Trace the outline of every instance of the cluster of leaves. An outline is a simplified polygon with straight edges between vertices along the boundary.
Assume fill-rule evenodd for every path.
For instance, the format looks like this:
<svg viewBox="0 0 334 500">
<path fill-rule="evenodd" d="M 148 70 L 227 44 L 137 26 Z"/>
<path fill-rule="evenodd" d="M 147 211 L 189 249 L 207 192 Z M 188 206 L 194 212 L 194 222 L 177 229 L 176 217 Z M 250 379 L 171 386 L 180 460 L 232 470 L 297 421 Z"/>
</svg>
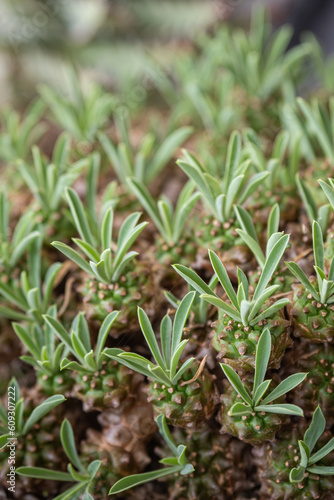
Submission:
<svg viewBox="0 0 334 500">
<path fill-rule="evenodd" d="M 178 243 L 186 226 L 188 217 L 196 204 L 201 195 L 200 193 L 194 193 L 194 186 L 191 181 L 187 182 L 179 195 L 175 209 L 169 199 L 163 195 L 156 203 L 143 183 L 131 177 L 128 181 L 130 189 L 136 196 L 148 214 L 158 230 L 160 234 L 166 242 L 173 245 Z"/>
<path fill-rule="evenodd" d="M 307 472 L 319 475 L 334 475 L 334 467 L 330 466 L 317 465 L 317 463 L 329 454 L 334 448 L 334 438 L 330 439 L 326 445 L 325 445 L 312 455 L 312 452 L 319 439 L 325 430 L 326 422 L 320 407 L 318 406 L 314 412 L 311 423 L 304 436 L 304 439 L 298 442 L 301 456 L 300 465 L 290 471 L 290 481 L 293 483 L 300 483 L 305 477 Z"/>
<path fill-rule="evenodd" d="M 215 306 L 229 317 L 246 326 L 252 326 L 257 324 L 262 320 L 266 318 L 271 317 L 279 310 L 289 303 L 289 299 L 283 298 L 276 301 L 269 306 L 263 309 L 267 300 L 272 296 L 279 287 L 279 285 L 275 285 L 267 286 L 282 257 L 288 243 L 289 235 L 282 235 L 282 233 L 273 233 L 268 243 L 268 254 L 264 263 L 261 275 L 254 292 L 252 298 L 250 298 L 248 279 L 241 269 L 238 268 L 238 288 L 236 293 L 225 268 L 223 264 L 216 253 L 209 249 L 209 255 L 212 266 L 219 281 L 231 303 L 231 305 L 225 302 L 215 294 L 211 288 L 197 275 L 195 271 L 182 265 L 176 264 L 173 267 L 194 289 L 200 293 L 202 298 Z"/>
<path fill-rule="evenodd" d="M 32 150 L 33 162 L 33 167 L 21 160 L 18 164 L 19 171 L 25 183 L 35 198 L 44 218 L 54 215 L 59 211 L 62 202 L 64 190 L 67 186 L 71 186 L 88 163 L 86 159 L 82 159 L 75 162 L 70 165 L 71 143 L 70 135 L 64 133 L 59 136 L 54 148 L 51 163 L 43 156 L 40 150 L 37 146 L 33 146 Z"/>
<path fill-rule="evenodd" d="M 197 188 L 201 193 L 204 201 L 210 211 L 221 223 L 228 222 L 233 215 L 233 205 L 237 203 L 241 205 L 254 193 L 268 176 L 270 172 L 258 172 L 251 176 L 250 169 L 251 160 L 244 158 L 240 133 L 235 132 L 231 134 L 228 146 L 226 160 L 221 170 L 218 174 L 219 178 L 217 179 L 212 172 L 208 172 L 193 155 L 188 152 L 184 151 L 185 159 L 177 162 L 182 169 L 195 184 Z"/>
<path fill-rule="evenodd" d="M 256 348 L 255 369 L 252 392 L 250 392 L 247 386 L 243 384 L 237 373 L 228 364 L 221 364 L 222 369 L 230 383 L 243 400 L 243 403 L 237 402 L 231 407 L 229 411 L 232 416 L 246 415 L 259 412 L 303 416 L 303 412 L 301 408 L 291 404 L 272 404 L 272 402 L 279 398 L 300 384 L 306 377 L 307 373 L 300 373 L 292 375 L 284 380 L 264 398 L 264 396 L 270 386 L 271 380 L 264 380 L 268 365 L 271 349 L 271 337 L 268 327 L 262 333 Z"/>
<path fill-rule="evenodd" d="M 161 323 L 160 332 L 162 351 L 160 350 L 150 321 L 143 309 L 138 308 L 138 317 L 140 326 L 145 339 L 148 346 L 156 363 L 156 365 L 142 356 L 131 352 L 125 352 L 121 349 L 113 348 L 105 350 L 105 354 L 111 358 L 144 375 L 156 382 L 164 384 L 170 387 L 176 385 L 178 381 L 189 367 L 193 364 L 195 358 L 191 357 L 178 368 L 179 360 L 188 340 L 182 340 L 183 329 L 185 325 L 195 296 L 195 292 L 189 292 L 181 301 L 175 315 L 174 322 L 170 319 L 169 314 L 165 315 Z"/>
<path fill-rule="evenodd" d="M 102 133 L 99 134 L 99 140 L 110 162 L 114 169 L 120 183 L 126 186 L 128 177 L 132 177 L 137 181 L 149 185 L 161 172 L 173 157 L 177 148 L 183 144 L 192 133 L 192 127 L 182 127 L 172 132 L 160 141 L 153 132 L 147 133 L 142 140 L 140 145 L 137 150 L 132 146 L 129 134 L 129 123 L 124 114 L 115 114 L 115 120 L 116 128 L 119 139 L 117 145 L 108 138 L 106 134 Z"/>
<path fill-rule="evenodd" d="M 72 354 L 78 361 L 71 361 L 65 357 L 61 360 L 60 369 L 68 369 L 84 373 L 93 373 L 102 369 L 102 361 L 106 358 L 104 347 L 110 330 L 119 313 L 118 311 L 114 311 L 106 316 L 99 330 L 95 348 L 92 348 L 88 324 L 83 313 L 79 313 L 72 322 L 70 335 L 62 325 L 54 316 L 46 315 L 44 317 L 46 325 L 55 335 L 57 335 L 61 342 L 58 346 L 64 346 L 67 352 Z"/>
<path fill-rule="evenodd" d="M 101 461 L 95 460 L 85 467 L 80 459 L 77 451 L 72 426 L 66 418 L 61 425 L 60 436 L 62 446 L 69 460 L 69 464 L 67 466 L 68 472 L 54 471 L 40 467 L 22 466 L 17 469 L 17 474 L 27 477 L 54 481 L 75 482 L 76 484 L 57 496 L 54 500 L 76 500 L 83 497 L 83 500 L 94 500 L 90 492 L 94 484 L 94 480 L 101 466 Z"/>
<path fill-rule="evenodd" d="M 5 299 L 5 303 L 0 305 L 0 314 L 5 317 L 15 320 L 19 320 L 35 322 L 40 326 L 43 322 L 42 314 L 45 314 L 49 307 L 53 289 L 61 264 L 56 262 L 49 267 L 42 283 L 42 272 L 41 268 L 42 260 L 41 254 L 42 238 L 40 234 L 38 238 L 32 242 L 29 247 L 27 263 L 27 270 L 21 271 L 19 281 L 13 279 L 7 283 L 0 281 L 0 295 Z"/>
<path fill-rule="evenodd" d="M 77 74 L 73 67 L 68 67 L 66 71 L 66 75 L 68 82 L 68 95 L 65 96 L 45 85 L 41 85 L 39 90 L 42 98 L 50 110 L 54 119 L 62 129 L 67 131 L 75 140 L 92 142 L 95 138 L 98 131 L 102 129 L 106 126 L 114 108 L 115 108 L 116 101 L 114 97 L 104 91 L 97 85 L 91 85 L 87 92 L 84 91 Z"/>
<path fill-rule="evenodd" d="M 89 260 L 89 262 L 85 259 L 76 251 L 64 243 L 60 242 L 53 242 L 52 245 L 74 262 L 84 271 L 102 283 L 109 284 L 117 281 L 130 261 L 139 253 L 134 251 L 128 251 L 135 240 L 147 224 L 146 221 L 137 225 L 141 213 L 134 213 L 129 215 L 123 223 L 119 231 L 117 242 L 113 242 L 113 219 L 114 213 L 110 200 L 103 205 L 101 210 L 100 219 L 90 217 L 86 210 L 77 193 L 72 188 L 67 188 L 65 194 L 75 225 L 81 238 L 71 238 Z"/>
<path fill-rule="evenodd" d="M 65 419 L 62 424 L 60 434 L 61 442 L 64 450 L 69 460 L 67 468 L 68 472 L 55 471 L 39 467 L 22 466 L 17 469 L 17 474 L 27 477 L 54 481 L 75 482 L 76 484 L 57 496 L 54 500 L 77 500 L 83 494 L 83 500 L 94 500 L 90 492 L 94 487 L 94 482 L 97 474 L 102 465 L 101 461 L 95 460 L 85 467 L 80 459 L 75 445 L 75 441 L 72 427 L 69 421 Z M 159 463 L 168 466 L 159 470 L 138 474 L 128 476 L 117 481 L 110 489 L 109 494 L 116 494 L 144 483 L 153 480 L 177 473 L 184 475 L 191 474 L 194 470 L 193 466 L 188 462 L 186 455 L 186 446 L 182 445 L 176 445 L 169 430 L 164 415 L 157 416 L 157 424 L 161 435 L 171 450 L 173 454 L 172 456 L 163 458 Z"/>
<path fill-rule="evenodd" d="M 11 379 L 8 386 L 8 395 L 10 403 L 7 406 L 7 410 L 0 402 L 0 450 L 7 446 L 8 441 L 12 439 L 23 439 L 33 428 L 36 424 L 54 408 L 65 401 L 65 397 L 61 395 L 53 395 L 34 408 L 27 418 L 25 408 L 24 398 L 20 396 L 20 389 L 16 379 Z M 9 418 L 9 411 L 13 417 L 15 418 Z"/>
<path fill-rule="evenodd" d="M 31 104 L 25 112 L 25 118 L 21 119 L 20 115 L 14 110 L 9 108 L 3 111 L 1 115 L 2 129 L 0 137 L 0 158 L 3 162 L 10 163 L 15 162 L 18 158 L 23 159 L 27 159 L 30 153 L 31 146 L 37 143 L 46 130 L 46 127 L 42 124 L 40 120 L 45 108 L 41 101 L 36 101 Z"/>
<path fill-rule="evenodd" d="M 291 272 L 316 301 L 322 304 L 332 304 L 334 301 L 334 259 L 332 259 L 327 277 L 326 275 L 324 253 L 323 237 L 320 225 L 317 221 L 314 221 L 312 226 L 313 246 L 313 251 L 315 264 L 314 268 L 316 273 L 316 283 L 314 284 L 309 280 L 299 265 L 294 262 L 285 262 Z"/>
</svg>

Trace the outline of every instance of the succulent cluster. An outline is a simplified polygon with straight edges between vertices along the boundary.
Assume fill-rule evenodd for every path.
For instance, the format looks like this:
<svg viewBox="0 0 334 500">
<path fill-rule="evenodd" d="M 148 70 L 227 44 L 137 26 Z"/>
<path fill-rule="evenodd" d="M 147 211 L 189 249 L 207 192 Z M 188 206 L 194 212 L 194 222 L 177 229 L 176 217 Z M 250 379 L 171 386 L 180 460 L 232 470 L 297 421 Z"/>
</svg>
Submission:
<svg viewBox="0 0 334 500">
<path fill-rule="evenodd" d="M 74 69 L 69 70 L 70 95 L 42 86 L 41 97 L 21 118 L 16 111 L 5 112 L 0 135 L 0 159 L 4 165 L 5 188 L 0 194 L 0 322 L 1 326 L 0 483 L 14 499 L 27 493 L 44 500 L 101 500 L 112 494 L 121 499 L 142 498 L 183 500 L 202 499 L 330 499 L 334 491 L 334 438 L 329 435 L 333 424 L 334 312 L 334 179 L 330 178 L 334 159 L 333 101 L 325 91 L 310 103 L 297 97 L 297 84 L 306 82 L 305 63 L 319 69 L 319 47 L 314 39 L 288 51 L 291 29 L 283 27 L 272 34 L 262 9 L 254 12 L 250 32 L 226 27 L 204 37 L 191 55 L 182 55 L 157 83 L 138 132 L 137 117 L 117 112 L 117 97 L 96 86 L 85 89 Z M 10 491 L 6 480 L 10 443 L 14 438 L 16 447 L 15 466 L 18 488 Z M 58 135 L 45 149 L 40 121 L 46 115 Z M 153 114 L 157 113 L 163 125 L 157 134 Z"/>
</svg>

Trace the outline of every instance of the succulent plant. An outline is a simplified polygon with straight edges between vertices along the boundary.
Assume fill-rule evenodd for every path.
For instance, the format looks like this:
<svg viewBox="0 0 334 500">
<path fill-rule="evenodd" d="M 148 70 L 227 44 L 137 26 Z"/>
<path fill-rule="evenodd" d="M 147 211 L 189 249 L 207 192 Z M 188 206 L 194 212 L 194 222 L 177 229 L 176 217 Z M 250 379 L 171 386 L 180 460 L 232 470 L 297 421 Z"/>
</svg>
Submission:
<svg viewBox="0 0 334 500">
<path fill-rule="evenodd" d="M 269 298 L 278 290 L 279 285 L 267 286 L 283 254 L 288 242 L 289 236 L 275 233 L 270 238 L 268 254 L 259 280 L 251 299 L 249 283 L 242 270 L 238 268 L 238 289 L 236 294 L 225 268 L 215 251 L 209 250 L 210 261 L 221 285 L 230 301 L 231 305 L 221 299 L 213 291 L 193 270 L 177 264 L 172 267 L 194 288 L 200 293 L 202 298 L 217 307 L 219 311 L 219 318 L 215 330 L 213 346 L 220 352 L 220 356 L 240 370 L 250 369 L 254 364 L 255 348 L 264 326 L 268 324 L 269 328 L 273 327 L 271 333 L 274 345 L 270 365 L 279 366 L 285 349 L 290 343 L 289 334 L 284 321 L 277 314 L 279 310 L 290 302 L 286 297 L 270 303 Z"/>
<path fill-rule="evenodd" d="M 160 328 L 161 346 L 160 350 L 152 327 L 146 314 L 142 309 L 138 308 L 138 318 L 144 336 L 156 364 L 137 354 L 124 352 L 120 349 L 111 348 L 105 351 L 107 355 L 128 367 L 148 377 L 152 381 L 148 390 L 149 399 L 157 413 L 165 415 L 170 423 L 181 427 L 192 427 L 200 424 L 210 417 L 214 410 L 217 399 L 213 378 L 204 368 L 205 359 L 199 364 L 194 357 L 189 358 L 178 368 L 180 358 L 188 340 L 182 340 L 182 333 L 195 296 L 195 292 L 189 292 L 182 300 L 176 312 L 173 324 L 168 314 L 164 316 Z"/>
<path fill-rule="evenodd" d="M 316 278 L 308 278 L 298 264 L 291 261 L 285 263 L 291 272 L 299 281 L 300 285 L 294 286 L 294 293 L 291 312 L 299 335 L 304 336 L 315 342 L 326 342 L 332 339 L 334 331 L 333 324 L 333 313 L 331 304 L 334 304 L 334 260 L 331 261 L 329 270 L 327 275 L 325 268 L 323 239 L 321 227 L 317 221 L 314 221 L 312 226 L 313 250 L 315 265 Z"/>
</svg>

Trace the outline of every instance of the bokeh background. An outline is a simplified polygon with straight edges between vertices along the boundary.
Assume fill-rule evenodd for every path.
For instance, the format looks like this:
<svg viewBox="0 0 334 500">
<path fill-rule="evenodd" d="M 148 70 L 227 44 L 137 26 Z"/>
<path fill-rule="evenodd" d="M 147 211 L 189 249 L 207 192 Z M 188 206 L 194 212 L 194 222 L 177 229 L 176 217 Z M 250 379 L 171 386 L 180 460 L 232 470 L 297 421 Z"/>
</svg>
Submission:
<svg viewBox="0 0 334 500">
<path fill-rule="evenodd" d="M 155 81 L 161 77 L 161 72 L 167 72 L 173 63 L 176 53 L 194 51 L 204 32 L 212 32 L 225 22 L 247 25 L 254 2 L 246 0 L 39 0 L 0 0 L 0 108 L 10 103 L 21 108 L 26 106 L 36 94 L 36 84 L 43 82 L 57 88 L 66 86 L 64 68 L 69 62 L 75 65 L 84 81 L 94 80 L 123 96 L 127 106 L 134 110 L 146 100 L 148 93 L 154 93 Z M 313 31 L 319 39 L 324 50 L 330 57 L 334 47 L 333 35 L 334 3 L 330 0 L 264 0 L 263 4 L 271 11 L 273 23 L 277 26 L 287 21 L 293 23 L 295 30 L 291 44 L 298 43 L 301 33 L 307 30 Z"/>
</svg>

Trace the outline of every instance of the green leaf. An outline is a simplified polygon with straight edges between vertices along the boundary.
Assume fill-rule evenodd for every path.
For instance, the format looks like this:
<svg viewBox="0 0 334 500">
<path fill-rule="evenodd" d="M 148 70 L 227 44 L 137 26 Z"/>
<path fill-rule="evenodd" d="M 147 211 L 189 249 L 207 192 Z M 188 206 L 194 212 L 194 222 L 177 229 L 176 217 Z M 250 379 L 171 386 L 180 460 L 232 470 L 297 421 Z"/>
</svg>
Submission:
<svg viewBox="0 0 334 500">
<path fill-rule="evenodd" d="M 91 268 L 87 262 L 82 258 L 80 254 L 67 245 L 63 243 L 56 241 L 55 241 L 51 243 L 51 245 L 61 252 L 67 257 L 74 262 L 83 270 L 90 275 L 94 275 Z"/>
<path fill-rule="evenodd" d="M 145 358 L 135 353 L 120 352 L 116 358 L 109 353 L 114 349 L 105 349 L 105 354 L 121 363 L 130 368 L 149 377 L 153 376 L 152 375 L 151 371 L 155 368 L 154 364 Z"/>
<path fill-rule="evenodd" d="M 275 233 L 277 233 L 279 229 L 280 213 L 279 205 L 276 203 L 271 210 L 271 211 L 269 215 L 267 226 L 267 241 L 269 241 L 270 237 Z"/>
<path fill-rule="evenodd" d="M 239 322 L 241 322 L 241 317 L 238 311 L 237 311 L 229 305 L 227 304 L 222 300 L 215 296 L 206 294 L 203 294 L 199 297 L 214 305 L 217 307 L 233 319 L 234 319 Z"/>
<path fill-rule="evenodd" d="M 229 411 L 232 417 L 233 416 L 237 416 L 251 414 L 253 410 L 252 410 L 251 406 L 248 405 L 244 403 L 237 402 L 231 407 Z"/>
<path fill-rule="evenodd" d="M 293 482 L 299 483 L 303 481 L 304 480 L 305 468 L 301 466 L 297 467 L 299 468 L 293 468 L 290 472 L 289 478 L 290 482 L 295 483 Z"/>
<path fill-rule="evenodd" d="M 207 294 L 213 296 L 215 296 L 214 292 L 211 289 L 196 273 L 196 272 L 191 269 L 179 264 L 171 265 L 181 277 L 188 283 L 198 292 L 201 294 Z"/>
<path fill-rule="evenodd" d="M 264 412 L 269 413 L 282 414 L 300 416 L 304 416 L 303 414 L 303 410 L 297 406 L 296 405 L 288 404 L 274 404 L 264 405 L 263 400 L 261 405 L 255 407 L 254 410 L 257 412 Z"/>
<path fill-rule="evenodd" d="M 166 367 L 159 348 L 157 342 L 155 335 L 148 317 L 144 310 L 138 306 L 138 317 L 141 329 L 147 343 L 154 358 L 157 363 L 161 368 L 165 369 Z"/>
<path fill-rule="evenodd" d="M 112 207 L 110 207 L 106 212 L 103 219 L 101 226 L 101 235 L 100 235 L 102 250 L 104 250 L 111 247 L 112 239 L 113 221 L 114 215 Z"/>
<path fill-rule="evenodd" d="M 130 189 L 138 199 L 141 204 L 145 210 L 149 215 L 158 230 L 163 237 L 167 236 L 165 233 L 165 229 L 160 219 L 160 216 L 155 202 L 153 198 L 148 191 L 144 184 L 133 178 L 128 178 L 127 182 Z"/>
<path fill-rule="evenodd" d="M 273 304 L 268 308 L 264 310 L 261 314 L 254 318 L 255 319 L 249 323 L 252 325 L 254 325 L 266 318 L 271 317 L 278 311 L 287 305 L 291 301 L 287 298 L 283 299 L 280 299 Z"/>
<path fill-rule="evenodd" d="M 71 475 L 67 473 L 63 472 L 55 471 L 37 467 L 22 466 L 22 467 L 17 468 L 16 472 L 20 475 L 27 477 L 55 481 L 74 481 Z"/>
<path fill-rule="evenodd" d="M 225 268 L 218 256 L 211 250 L 208 251 L 211 263 L 214 270 L 222 286 L 229 298 L 231 302 L 238 311 L 239 306 L 236 294 L 234 290 Z"/>
<path fill-rule="evenodd" d="M 174 456 L 177 456 L 178 454 L 177 446 L 176 445 L 168 427 L 167 424 L 165 415 L 158 415 L 156 422 L 157 424 L 161 435 L 171 450 Z"/>
<path fill-rule="evenodd" d="M 307 471 L 318 475 L 334 475 L 334 467 L 332 466 L 313 466 L 307 468 Z"/>
<path fill-rule="evenodd" d="M 320 179 L 318 181 L 320 185 L 328 199 L 333 209 L 334 209 L 334 189 L 330 186 L 324 181 Z"/>
<path fill-rule="evenodd" d="M 30 352 L 34 357 L 34 358 L 39 359 L 40 354 L 40 350 L 33 337 L 29 331 L 19 323 L 12 323 L 13 328 L 15 332 L 23 344 L 27 347 Z"/>
<path fill-rule="evenodd" d="M 173 330 L 171 352 L 172 357 L 177 349 L 180 343 L 185 325 L 191 309 L 196 293 L 194 292 L 188 292 L 182 300 L 176 312 L 173 324 Z"/>
<path fill-rule="evenodd" d="M 119 311 L 113 311 L 107 315 L 102 324 L 99 330 L 97 341 L 94 352 L 96 358 L 96 362 L 99 363 L 99 361 L 100 355 L 104 346 L 111 327 L 118 316 L 119 315 Z"/>
<path fill-rule="evenodd" d="M 271 382 L 271 380 L 264 380 L 257 388 L 255 392 L 253 389 L 253 404 L 256 406 L 259 402 L 267 390 Z"/>
<path fill-rule="evenodd" d="M 256 300 L 263 292 L 272 276 L 278 265 L 285 250 L 289 240 L 289 235 L 283 235 L 277 242 L 274 246 L 269 255 L 267 259 L 263 269 L 257 286 L 252 300 Z"/>
<path fill-rule="evenodd" d="M 300 466 L 306 468 L 308 464 L 309 454 L 310 456 L 310 451 L 307 445 L 301 440 L 299 440 L 298 443 L 301 455 Z"/>
<path fill-rule="evenodd" d="M 161 340 L 162 350 L 165 365 L 169 370 L 171 361 L 171 349 L 172 327 L 172 322 L 168 314 L 163 317 L 161 322 L 160 329 L 160 336 Z"/>
<path fill-rule="evenodd" d="M 34 408 L 34 409 L 30 415 L 23 428 L 22 433 L 25 436 L 29 430 L 41 419 L 46 415 L 54 408 L 66 400 L 64 396 L 60 395 L 55 395 L 48 398 L 42 403 L 38 406 Z"/>
<path fill-rule="evenodd" d="M 78 195 L 73 189 L 68 187 L 65 191 L 65 195 L 67 199 L 75 225 L 82 239 L 91 245 L 94 245 L 93 239 L 86 214 L 82 203 Z"/>
<path fill-rule="evenodd" d="M 86 473 L 85 469 L 81 463 L 81 462 L 76 449 L 74 436 L 72 427 L 69 421 L 66 418 L 62 423 L 60 431 L 60 436 L 62 445 L 65 452 L 67 456 L 70 461 L 77 469 L 83 473 Z"/>
<path fill-rule="evenodd" d="M 78 500 L 80 496 L 84 491 L 86 488 L 86 483 L 81 483 L 82 482 L 75 484 L 75 485 L 59 495 L 55 498 L 52 500 Z"/>
<path fill-rule="evenodd" d="M 193 127 L 181 127 L 173 132 L 164 139 L 157 150 L 146 174 L 146 182 L 151 182 L 160 172 L 173 156 L 177 148 L 182 145 L 193 132 Z"/>
<path fill-rule="evenodd" d="M 321 227 L 317 221 L 314 221 L 313 224 L 312 228 L 313 244 L 313 249 L 314 253 L 315 265 L 319 267 L 323 272 L 324 270 L 324 252 L 323 239 Z"/>
<path fill-rule="evenodd" d="M 44 315 L 43 317 L 45 321 L 45 322 L 56 334 L 60 339 L 68 348 L 75 356 L 75 351 L 74 351 L 71 339 L 69 335 L 65 329 L 56 319 L 49 315 Z"/>
<path fill-rule="evenodd" d="M 279 384 L 262 402 L 262 404 L 267 404 L 271 402 L 285 394 L 300 384 L 306 377 L 308 373 L 298 373 L 292 375 L 288 377 Z"/>
<path fill-rule="evenodd" d="M 237 167 L 240 160 L 241 152 L 241 136 L 237 131 L 233 131 L 229 139 L 227 151 L 224 179 L 226 186 L 230 184 L 231 179 L 232 179 Z"/>
<path fill-rule="evenodd" d="M 260 267 L 263 269 L 265 262 L 265 257 L 259 244 L 249 235 L 244 231 L 239 229 L 235 229 L 238 234 L 246 244 L 254 255 Z"/>
<path fill-rule="evenodd" d="M 314 199 L 311 193 L 311 192 L 302 179 L 301 180 L 298 174 L 296 176 L 296 183 L 306 211 L 311 224 L 312 224 L 313 221 L 317 220 L 317 207 Z"/>
<path fill-rule="evenodd" d="M 323 433 L 325 429 L 326 422 L 323 414 L 320 407 L 318 406 L 313 414 L 311 423 L 304 436 L 304 440 L 309 448 L 311 454 L 315 445 L 320 437 Z"/>
<path fill-rule="evenodd" d="M 308 279 L 303 271 L 295 262 L 291 261 L 289 262 L 285 262 L 285 264 L 293 275 L 297 278 L 307 291 L 312 295 L 314 299 L 318 301 L 319 300 L 319 296 L 316 290 Z"/>
<path fill-rule="evenodd" d="M 334 448 L 334 438 L 332 438 L 329 442 L 314 454 L 313 454 L 309 460 L 309 465 L 311 465 L 319 461 L 331 452 Z"/>
<path fill-rule="evenodd" d="M 0 436 L 0 451 L 1 451 L 7 446 L 8 440 L 12 438 L 13 437 L 9 434 L 5 434 Z"/>
<path fill-rule="evenodd" d="M 253 387 L 253 393 L 255 393 L 264 380 L 271 352 L 271 337 L 268 327 L 262 333 L 256 348 L 255 367 L 255 371 Z"/>
<path fill-rule="evenodd" d="M 254 224 L 252 219 L 246 209 L 245 209 L 241 206 L 235 205 L 234 208 L 237 218 L 243 232 L 247 234 L 253 240 L 259 245 L 259 243 Z"/>
<path fill-rule="evenodd" d="M 279 287 L 279 285 L 272 285 L 265 289 L 264 291 L 259 297 L 256 301 L 253 301 L 253 305 L 248 318 L 249 322 L 251 322 L 262 306 L 265 302 Z"/>
<path fill-rule="evenodd" d="M 173 379 L 176 373 L 178 363 L 181 355 L 185 347 L 185 346 L 188 342 L 188 340 L 183 340 L 183 341 L 179 343 L 176 347 L 174 353 L 173 351 L 170 367 L 170 378 Z"/>
<path fill-rule="evenodd" d="M 100 255 L 94 247 L 88 243 L 78 238 L 72 238 L 72 240 L 80 249 L 89 259 L 97 263 L 100 259 Z"/>
<path fill-rule="evenodd" d="M 160 470 L 144 473 L 132 475 L 121 479 L 114 484 L 110 490 L 108 495 L 119 493 L 134 487 L 138 485 L 164 477 L 181 471 L 182 467 L 178 465 L 179 466 L 165 468 Z"/>
<path fill-rule="evenodd" d="M 238 286 L 241 286 L 242 283 L 244 291 L 245 296 L 245 300 L 248 300 L 249 298 L 249 284 L 246 276 L 244 272 L 238 267 L 237 270 Z"/>
<path fill-rule="evenodd" d="M 244 326 L 248 326 L 248 317 L 250 309 L 251 309 L 252 303 L 251 301 L 243 300 L 241 300 L 240 309 L 240 313 L 241 321 Z M 242 285 L 238 288 L 241 290 L 243 290 L 243 285 Z"/>
<path fill-rule="evenodd" d="M 193 357 L 191 357 L 184 362 L 176 373 L 172 380 L 172 385 L 176 385 L 177 382 L 187 370 L 188 370 L 195 360 L 195 358 Z"/>
<path fill-rule="evenodd" d="M 245 402 L 251 406 L 252 404 L 252 399 L 250 395 L 249 390 L 243 385 L 241 380 L 237 374 L 229 365 L 221 363 L 220 365 L 225 375 L 228 379 L 230 383 L 236 391 L 242 398 Z"/>
<path fill-rule="evenodd" d="M 232 207 L 234 203 L 234 202 L 238 197 L 243 186 L 245 179 L 245 175 L 239 175 L 232 179 L 232 180 L 228 186 L 227 185 L 227 190 L 224 211 L 224 219 L 227 220 L 230 218 L 231 214 Z"/>
</svg>

